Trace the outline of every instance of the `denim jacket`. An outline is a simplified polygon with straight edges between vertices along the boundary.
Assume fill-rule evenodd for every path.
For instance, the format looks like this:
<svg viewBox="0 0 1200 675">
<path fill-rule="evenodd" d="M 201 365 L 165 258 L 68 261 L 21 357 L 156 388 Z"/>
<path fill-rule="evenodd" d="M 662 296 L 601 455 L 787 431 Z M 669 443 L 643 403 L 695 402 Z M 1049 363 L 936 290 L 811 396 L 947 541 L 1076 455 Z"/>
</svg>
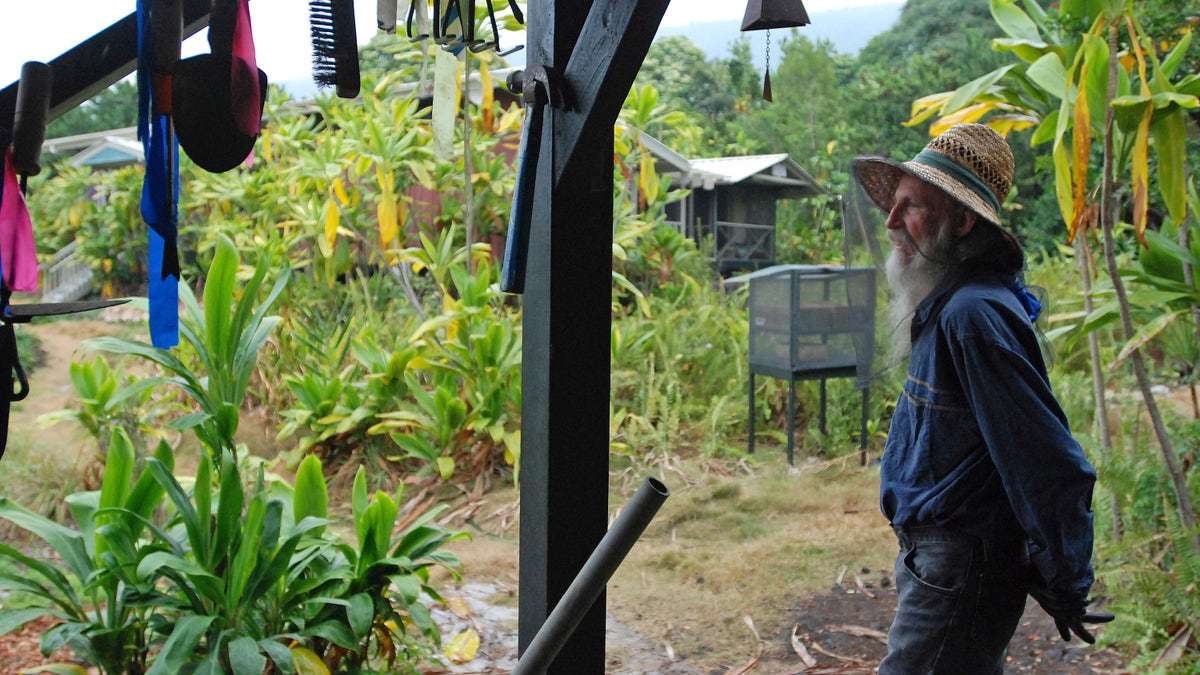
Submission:
<svg viewBox="0 0 1200 675">
<path fill-rule="evenodd" d="M 991 539 L 1027 538 L 1038 584 L 1063 598 L 1084 599 L 1092 583 L 1093 514 L 1090 506 L 1096 473 L 1071 433 L 1065 415 L 1052 392 L 1035 332 L 1021 304 L 1000 279 L 983 279 L 932 293 L 916 310 L 912 328 L 913 348 L 906 381 L 893 417 L 881 465 L 881 509 L 895 527 L 938 526 Z"/>
</svg>

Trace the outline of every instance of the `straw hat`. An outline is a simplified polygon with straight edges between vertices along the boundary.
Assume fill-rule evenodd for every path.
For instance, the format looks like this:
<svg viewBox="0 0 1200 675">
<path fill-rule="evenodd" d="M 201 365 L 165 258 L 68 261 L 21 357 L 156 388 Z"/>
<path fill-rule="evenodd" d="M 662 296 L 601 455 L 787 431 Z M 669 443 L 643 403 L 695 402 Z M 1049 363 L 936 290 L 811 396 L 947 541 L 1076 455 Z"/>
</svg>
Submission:
<svg viewBox="0 0 1200 675">
<path fill-rule="evenodd" d="M 861 156 L 854 159 L 852 171 L 868 195 L 884 212 L 891 211 L 895 190 L 902 176 L 911 175 L 939 188 L 953 199 L 996 226 L 1000 227 L 999 209 L 1012 187 L 1014 168 L 1012 151 L 1005 139 L 984 124 L 957 124 L 935 138 L 911 161 L 903 162 L 880 156 Z"/>
</svg>

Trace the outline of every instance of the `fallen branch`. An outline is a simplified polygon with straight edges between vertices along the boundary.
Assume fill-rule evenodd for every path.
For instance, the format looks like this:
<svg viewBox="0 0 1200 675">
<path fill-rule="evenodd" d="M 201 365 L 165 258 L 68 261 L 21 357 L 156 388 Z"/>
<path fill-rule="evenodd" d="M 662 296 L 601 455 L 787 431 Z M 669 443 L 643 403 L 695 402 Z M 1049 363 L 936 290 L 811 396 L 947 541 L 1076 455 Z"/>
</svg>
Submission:
<svg viewBox="0 0 1200 675">
<path fill-rule="evenodd" d="M 836 625 L 831 625 L 824 628 L 828 632 L 838 632 L 843 633 L 857 637 L 865 637 L 873 639 L 883 644 L 887 645 L 887 634 L 881 631 L 861 626 L 841 624 Z"/>
</svg>

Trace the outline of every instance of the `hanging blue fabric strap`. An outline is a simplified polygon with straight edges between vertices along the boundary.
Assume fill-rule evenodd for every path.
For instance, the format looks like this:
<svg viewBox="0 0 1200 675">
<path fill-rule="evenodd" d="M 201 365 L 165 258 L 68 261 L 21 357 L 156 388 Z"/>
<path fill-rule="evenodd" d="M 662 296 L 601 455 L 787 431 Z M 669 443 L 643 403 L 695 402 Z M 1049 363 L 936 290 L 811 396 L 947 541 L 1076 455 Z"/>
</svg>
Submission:
<svg viewBox="0 0 1200 675">
<path fill-rule="evenodd" d="M 141 202 L 142 217 L 148 227 L 148 278 L 149 318 L 151 342 L 157 348 L 168 349 L 178 344 L 178 261 L 177 251 L 178 153 L 177 142 L 171 132 L 169 116 L 155 113 L 153 96 L 153 51 L 154 38 L 150 26 L 148 0 L 138 0 L 138 38 L 139 136 L 143 144 L 145 163 L 145 173 Z"/>
<path fill-rule="evenodd" d="M 1036 296 L 1026 288 L 1019 277 L 1014 277 L 1012 281 L 1006 285 L 1009 289 L 1016 297 L 1026 312 L 1031 322 L 1036 322 L 1042 311 L 1043 306 Z"/>
<path fill-rule="evenodd" d="M 173 237 L 164 237 L 162 233 L 175 232 L 177 194 L 168 194 L 167 172 L 176 172 L 178 167 L 168 167 L 168 156 L 178 157 L 177 153 L 167 154 L 167 144 L 175 142 L 175 138 L 168 138 L 167 129 L 170 120 L 164 114 L 155 118 L 151 135 L 150 152 L 146 154 L 146 173 L 141 203 L 142 216 L 149 227 L 149 266 L 148 275 L 150 330 L 152 345 L 166 350 L 178 344 L 178 277 L 170 273 L 164 274 L 164 263 L 175 257 L 170 249 L 178 245 Z M 170 185 L 177 191 L 178 181 L 171 181 Z"/>
</svg>

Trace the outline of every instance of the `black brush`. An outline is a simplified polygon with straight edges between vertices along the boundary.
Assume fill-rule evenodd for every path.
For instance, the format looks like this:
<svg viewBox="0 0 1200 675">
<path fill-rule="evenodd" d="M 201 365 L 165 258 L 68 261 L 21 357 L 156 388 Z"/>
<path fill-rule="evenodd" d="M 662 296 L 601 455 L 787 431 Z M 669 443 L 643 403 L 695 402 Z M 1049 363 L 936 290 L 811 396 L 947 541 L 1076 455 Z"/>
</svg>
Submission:
<svg viewBox="0 0 1200 675">
<path fill-rule="evenodd" d="M 360 91 L 360 77 L 353 0 L 309 0 L 309 13 L 313 52 L 313 77 L 316 84 L 322 87 L 335 86 L 337 95 L 342 98 L 355 98 Z"/>
</svg>

